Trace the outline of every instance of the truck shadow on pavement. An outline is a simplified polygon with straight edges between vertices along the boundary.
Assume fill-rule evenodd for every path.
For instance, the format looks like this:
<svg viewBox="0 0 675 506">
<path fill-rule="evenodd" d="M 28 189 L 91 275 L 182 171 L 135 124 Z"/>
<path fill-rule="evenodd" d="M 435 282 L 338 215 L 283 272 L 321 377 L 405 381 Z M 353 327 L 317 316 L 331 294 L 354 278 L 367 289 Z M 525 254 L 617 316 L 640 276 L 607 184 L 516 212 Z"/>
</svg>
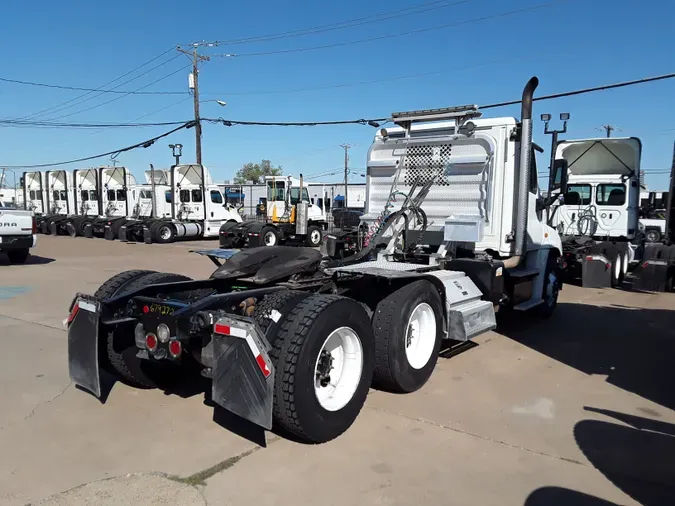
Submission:
<svg viewBox="0 0 675 506">
<path fill-rule="evenodd" d="M 538 352 L 587 374 L 605 375 L 608 383 L 661 405 L 668 409 L 675 409 L 675 368 L 672 361 L 675 356 L 675 311 L 659 309 L 648 309 L 615 305 L 604 307 L 575 303 L 559 303 L 555 315 L 550 319 L 525 326 L 514 319 L 508 318 L 496 331 Z M 653 409 L 645 408 L 645 415 L 660 416 Z"/>
<path fill-rule="evenodd" d="M 17 267 L 29 265 L 43 265 L 51 263 L 56 260 L 53 258 L 40 256 L 31 254 L 26 260 L 23 264 L 17 264 L 15 265 L 10 263 L 6 255 L 0 253 L 0 266 L 15 266 Z"/>
<path fill-rule="evenodd" d="M 672 504 L 675 497 L 675 425 L 655 420 L 608 410 L 585 407 L 586 411 L 612 418 L 622 424 L 592 419 L 582 420 L 574 426 L 574 436 L 578 445 L 590 463 L 620 490 L 637 502 L 646 506 Z M 576 491 L 558 487 L 543 487 L 532 492 L 525 502 L 525 506 L 548 506 L 569 505 L 592 506 L 615 506 L 615 503 Z"/>
</svg>

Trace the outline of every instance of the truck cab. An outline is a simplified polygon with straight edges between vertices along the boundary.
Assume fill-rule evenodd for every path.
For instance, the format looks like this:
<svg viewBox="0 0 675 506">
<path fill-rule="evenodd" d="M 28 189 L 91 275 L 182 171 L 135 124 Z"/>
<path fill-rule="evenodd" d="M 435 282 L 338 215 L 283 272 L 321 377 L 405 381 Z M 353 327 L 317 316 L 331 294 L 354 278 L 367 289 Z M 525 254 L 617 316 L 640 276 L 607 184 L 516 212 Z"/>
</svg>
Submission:
<svg viewBox="0 0 675 506">
<path fill-rule="evenodd" d="M 174 202 L 173 203 L 173 217 L 178 220 L 192 222 L 203 222 L 203 237 L 210 237 L 217 236 L 222 225 L 229 221 L 241 222 L 241 218 L 234 207 L 227 203 L 218 186 L 213 181 L 208 169 L 202 165 L 194 164 L 178 165 L 172 167 L 172 185 Z"/>
<path fill-rule="evenodd" d="M 598 240 L 614 239 L 628 241 L 633 241 L 638 234 L 638 224 L 640 208 L 640 176 L 641 140 L 632 138 L 604 138 L 561 141 L 556 148 L 556 160 L 562 160 L 567 169 L 567 186 L 562 203 L 554 208 L 552 223 L 562 235 L 588 236 Z"/>
<path fill-rule="evenodd" d="M 99 204 L 99 198 L 100 190 L 98 169 L 93 168 L 88 169 L 75 169 L 73 172 L 75 197 L 75 214 L 82 216 L 86 216 L 99 217 L 101 210 Z"/>
<path fill-rule="evenodd" d="M 38 171 L 34 171 L 30 172 L 25 172 L 23 177 L 24 183 L 24 197 L 25 209 L 33 211 L 37 215 L 42 215 L 47 208 L 45 200 L 45 185 L 43 172 Z"/>
<path fill-rule="evenodd" d="M 289 218 L 292 208 L 300 202 L 307 203 L 307 216 L 309 221 L 323 222 L 327 219 L 324 210 L 318 205 L 312 202 L 310 198 L 308 186 L 301 183 L 300 179 L 294 178 L 290 176 L 265 176 L 267 188 L 266 215 L 268 219 L 274 222 Z"/>
<path fill-rule="evenodd" d="M 73 184 L 73 177 L 71 173 L 65 170 L 49 170 L 45 172 L 45 177 L 47 181 L 47 205 L 48 209 L 47 214 L 52 215 L 67 215 L 72 214 L 75 206 L 74 197 L 72 190 Z"/>
</svg>

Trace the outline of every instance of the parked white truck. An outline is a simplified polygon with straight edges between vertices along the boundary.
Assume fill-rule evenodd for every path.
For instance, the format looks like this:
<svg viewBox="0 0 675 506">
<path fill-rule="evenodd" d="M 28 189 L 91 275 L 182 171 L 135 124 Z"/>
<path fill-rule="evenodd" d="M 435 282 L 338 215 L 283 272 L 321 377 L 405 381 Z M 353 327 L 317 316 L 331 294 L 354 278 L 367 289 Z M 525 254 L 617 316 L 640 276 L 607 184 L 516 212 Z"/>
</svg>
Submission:
<svg viewBox="0 0 675 506">
<path fill-rule="evenodd" d="M 637 137 L 625 138 L 593 138 L 561 141 L 557 144 L 555 156 L 557 185 L 552 188 L 552 193 L 559 190 L 563 197 L 552 205 L 548 223 L 556 228 L 562 237 L 566 275 L 571 278 L 580 278 L 584 287 L 607 287 L 621 285 L 643 239 L 639 226 L 641 141 Z"/>
<path fill-rule="evenodd" d="M 67 320 L 69 374 L 74 383 L 102 398 L 101 368 L 138 387 L 154 387 L 177 367 L 198 366 L 203 377 L 210 378 L 213 403 L 268 430 L 275 426 L 298 440 L 314 443 L 327 442 L 349 429 L 361 410 L 371 385 L 402 393 L 417 391 L 427 383 L 436 366 L 442 340 L 467 341 L 496 327 L 496 311 L 535 311 L 545 318 L 555 311 L 560 285 L 561 242 L 558 233 L 542 221 L 532 138 L 532 99 L 539 80 L 532 78 L 523 91 L 521 118 L 483 118 L 475 106 L 395 113 L 391 117 L 398 127 L 384 129 L 374 140 L 368 159 L 368 244 L 349 258 L 338 260 L 323 257 L 317 249 L 266 246 L 233 252 L 222 248 L 205 252 L 211 259 L 228 258 L 206 279 L 194 280 L 179 274 L 132 269 L 110 278 L 92 295 L 75 293 Z"/>
<path fill-rule="evenodd" d="M 35 216 L 33 211 L 27 210 L 19 210 L 14 206 L 0 200 L 0 252 L 5 253 L 12 264 L 22 264 L 27 260 L 31 248 L 35 247 L 37 243 L 37 229 Z"/>
<path fill-rule="evenodd" d="M 123 241 L 142 241 L 146 243 L 170 243 L 180 239 L 218 237 L 221 226 L 226 223 L 240 223 L 242 219 L 233 204 L 227 202 L 217 184 L 214 183 L 209 171 L 205 166 L 194 164 L 183 164 L 174 166 L 168 171 L 169 187 L 164 193 L 164 198 L 155 201 L 156 212 L 153 217 L 128 221 L 120 227 L 116 237 Z"/>
</svg>

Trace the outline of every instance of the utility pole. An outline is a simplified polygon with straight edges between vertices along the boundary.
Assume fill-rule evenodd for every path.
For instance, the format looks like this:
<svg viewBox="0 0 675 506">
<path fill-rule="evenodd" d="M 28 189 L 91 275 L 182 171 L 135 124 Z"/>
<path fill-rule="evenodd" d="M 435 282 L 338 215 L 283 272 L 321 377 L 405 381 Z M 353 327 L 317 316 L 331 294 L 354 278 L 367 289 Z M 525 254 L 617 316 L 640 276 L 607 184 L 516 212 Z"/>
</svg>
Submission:
<svg viewBox="0 0 675 506">
<path fill-rule="evenodd" d="M 606 132 L 606 137 L 609 138 L 610 138 L 611 134 L 612 131 L 616 130 L 616 127 L 612 125 L 608 124 L 604 125 L 603 124 L 600 128 L 605 130 Z"/>
<path fill-rule="evenodd" d="M 196 148 L 196 163 L 201 165 L 202 161 L 201 142 L 202 130 L 199 107 L 199 88 L 198 81 L 199 63 L 203 61 L 209 61 L 210 57 L 199 54 L 197 50 L 200 45 L 205 45 L 202 43 L 194 43 L 192 51 L 190 51 L 177 47 L 177 50 L 191 57 L 192 61 L 192 72 L 190 75 L 189 86 L 193 91 L 194 119 L 195 121 Z"/>
<path fill-rule="evenodd" d="M 352 146 L 349 144 L 342 144 L 340 145 L 344 150 L 344 194 L 345 192 L 344 199 L 344 204 L 345 210 L 348 206 L 348 168 L 349 160 L 348 151 Z"/>
</svg>

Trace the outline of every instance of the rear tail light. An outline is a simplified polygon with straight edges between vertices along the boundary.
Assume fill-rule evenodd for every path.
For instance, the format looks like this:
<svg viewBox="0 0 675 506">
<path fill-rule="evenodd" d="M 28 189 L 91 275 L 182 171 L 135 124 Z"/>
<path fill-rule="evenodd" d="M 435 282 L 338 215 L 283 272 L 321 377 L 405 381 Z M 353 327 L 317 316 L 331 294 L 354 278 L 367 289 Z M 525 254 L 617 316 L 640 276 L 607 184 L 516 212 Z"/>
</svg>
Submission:
<svg viewBox="0 0 675 506">
<path fill-rule="evenodd" d="M 146 346 L 149 351 L 155 351 L 157 347 L 158 341 L 156 335 L 152 333 L 147 333 L 146 336 L 145 340 L 146 342 Z"/>
<path fill-rule="evenodd" d="M 169 344 L 169 351 L 172 357 L 176 358 L 177 357 L 181 354 L 182 350 L 182 346 L 180 341 L 176 340 L 172 340 Z"/>
</svg>

